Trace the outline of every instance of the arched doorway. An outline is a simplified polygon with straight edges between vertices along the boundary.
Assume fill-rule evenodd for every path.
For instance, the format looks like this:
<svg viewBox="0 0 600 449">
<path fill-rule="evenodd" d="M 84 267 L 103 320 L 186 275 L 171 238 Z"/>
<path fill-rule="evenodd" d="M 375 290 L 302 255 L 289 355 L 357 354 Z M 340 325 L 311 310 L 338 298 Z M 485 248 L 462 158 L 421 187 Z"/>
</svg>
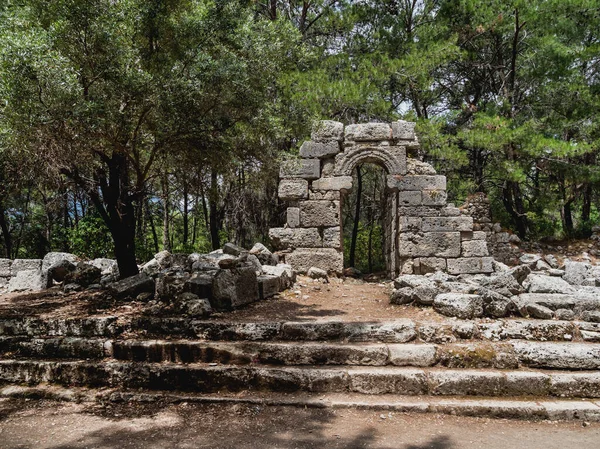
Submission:
<svg viewBox="0 0 600 449">
<path fill-rule="evenodd" d="M 341 232 L 343 240 L 344 268 L 353 268 L 364 274 L 381 274 L 389 271 L 386 255 L 386 248 L 393 237 L 389 233 L 390 227 L 385 225 L 389 222 L 388 216 L 386 178 L 387 174 L 382 165 L 373 163 L 362 163 L 355 166 L 352 175 L 352 189 L 342 195 L 342 209 Z"/>
</svg>

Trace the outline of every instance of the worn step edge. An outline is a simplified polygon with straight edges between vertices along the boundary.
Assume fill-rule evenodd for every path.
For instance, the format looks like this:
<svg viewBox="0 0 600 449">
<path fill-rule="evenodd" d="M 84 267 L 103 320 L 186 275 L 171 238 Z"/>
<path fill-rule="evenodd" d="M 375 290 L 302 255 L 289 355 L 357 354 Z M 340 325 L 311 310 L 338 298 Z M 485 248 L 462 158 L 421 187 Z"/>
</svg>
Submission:
<svg viewBox="0 0 600 449">
<path fill-rule="evenodd" d="M 463 369 L 387 367 L 280 367 L 244 365 L 211 366 L 196 364 L 183 365 L 166 363 L 58 361 L 0 360 L 0 381 L 16 384 L 27 383 L 31 385 L 47 382 L 62 385 L 97 387 L 142 388 L 153 390 L 175 390 L 211 393 L 222 391 L 245 391 L 250 390 L 284 392 L 298 391 L 315 392 L 349 392 L 371 394 L 389 394 L 451 396 L 488 396 L 585 397 L 600 398 L 600 371 L 567 372 L 547 371 L 510 371 Z"/>
<path fill-rule="evenodd" d="M 435 343 L 475 339 L 494 341 L 517 339 L 537 341 L 568 341 L 580 337 L 588 341 L 600 341 L 600 324 L 578 322 L 549 320 L 505 319 L 486 322 L 447 320 L 440 322 L 417 321 L 406 319 L 377 322 L 314 321 L 310 322 L 229 322 L 196 320 L 185 318 L 162 318 L 144 317 L 125 320 L 112 316 L 68 319 L 12 318 L 0 319 L 0 336 L 59 336 L 115 338 L 126 333 L 139 333 L 143 335 L 160 337 L 169 336 L 210 340 L 285 341 L 325 341 L 329 340 L 400 343 L 416 340 Z"/>
<path fill-rule="evenodd" d="M 469 343 L 438 344 L 422 343 L 364 343 L 296 342 L 223 342 L 188 340 L 107 340 L 95 338 L 59 337 L 25 339 L 21 337 L 4 337 L 0 342 L 0 353 L 11 356 L 62 359 L 94 359 L 113 358 L 120 361 L 128 361 L 158 363 L 163 362 L 180 363 L 265 364 L 293 366 L 304 365 L 409 366 L 418 367 L 428 367 L 516 369 L 523 367 L 569 370 L 591 370 L 600 368 L 600 344 L 595 343 L 555 342 L 531 342 L 515 340 L 500 342 L 473 341 Z"/>
<path fill-rule="evenodd" d="M 594 422 L 600 422 L 600 401 L 590 399 L 570 400 L 543 400 L 515 398 L 489 399 L 485 398 L 471 399 L 460 398 L 416 397 L 393 395 L 369 396 L 362 394 L 342 394 L 297 395 L 272 393 L 259 395 L 216 395 L 161 393 L 115 390 L 95 390 L 49 386 L 26 387 L 20 386 L 9 386 L 0 389 L 0 398 L 17 398 L 40 399 L 73 402 L 154 403 L 245 404 L 267 406 L 289 406 L 303 408 L 357 409 L 403 413 L 430 413 L 507 419 L 569 421 L 578 420 Z"/>
</svg>

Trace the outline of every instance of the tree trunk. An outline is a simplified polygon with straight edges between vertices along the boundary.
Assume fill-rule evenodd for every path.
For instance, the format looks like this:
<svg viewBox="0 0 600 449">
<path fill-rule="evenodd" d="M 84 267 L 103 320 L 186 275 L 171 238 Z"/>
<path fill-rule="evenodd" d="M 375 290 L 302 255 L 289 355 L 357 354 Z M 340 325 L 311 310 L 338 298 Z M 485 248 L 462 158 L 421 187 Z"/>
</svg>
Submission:
<svg viewBox="0 0 600 449">
<path fill-rule="evenodd" d="M 164 174 L 162 181 L 162 192 L 163 214 L 163 250 L 167 251 L 171 251 L 170 235 L 169 228 L 169 190 L 167 174 Z"/>
<path fill-rule="evenodd" d="M 209 199 L 209 226 L 212 249 L 217 251 L 221 246 L 219 233 L 220 229 L 219 222 L 218 197 L 218 177 L 216 171 L 212 170 L 211 173 L 211 179 Z"/>
<path fill-rule="evenodd" d="M 359 225 L 361 204 L 362 188 L 362 175 L 360 167 L 356 167 L 357 180 L 356 203 L 352 234 L 351 237 L 351 243 L 349 257 L 349 267 L 355 267 L 355 255 L 356 247 Z"/>
<path fill-rule="evenodd" d="M 503 196 L 502 200 L 506 210 L 513 220 L 517 233 L 521 239 L 525 239 L 527 234 L 528 224 L 527 218 L 524 212 L 524 208 L 519 185 L 513 181 L 506 181 L 503 187 Z"/>
<path fill-rule="evenodd" d="M 0 227 L 3 236 L 5 249 L 5 256 L 10 259 L 12 256 L 12 240 L 8 224 L 6 217 L 5 210 L 3 203 L 0 200 Z"/>
<path fill-rule="evenodd" d="M 189 210 L 188 212 L 189 207 L 188 200 L 189 200 L 188 195 L 188 184 L 186 179 L 184 177 L 183 184 L 183 246 L 187 248 L 189 236 Z"/>
</svg>

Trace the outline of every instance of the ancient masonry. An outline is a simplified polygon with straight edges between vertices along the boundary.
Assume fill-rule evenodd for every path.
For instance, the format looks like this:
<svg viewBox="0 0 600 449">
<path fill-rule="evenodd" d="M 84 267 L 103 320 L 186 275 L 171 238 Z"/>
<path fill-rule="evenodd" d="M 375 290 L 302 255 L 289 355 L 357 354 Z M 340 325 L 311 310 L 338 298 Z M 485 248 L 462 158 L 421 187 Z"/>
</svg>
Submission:
<svg viewBox="0 0 600 449">
<path fill-rule="evenodd" d="M 300 158 L 284 162 L 280 169 L 279 198 L 288 202 L 286 227 L 271 229 L 269 234 L 274 245 L 288 264 L 301 273 L 314 266 L 334 273 L 343 271 L 343 250 L 341 214 L 341 204 L 352 187 L 354 168 L 363 163 L 377 163 L 387 172 L 386 206 L 384 221 L 385 256 L 388 274 L 393 277 L 398 274 L 423 274 L 439 270 L 454 274 L 492 273 L 493 269 L 493 258 L 489 257 L 485 231 L 474 231 L 472 217 L 462 215 L 458 208 L 446 202 L 446 177 L 437 174 L 431 165 L 407 157 L 407 152 L 417 152 L 419 145 L 414 129 L 415 124 L 410 122 L 372 123 L 348 125 L 333 121 L 321 121 L 316 124 L 311 135 L 312 140 L 304 142 L 300 149 Z"/>
</svg>

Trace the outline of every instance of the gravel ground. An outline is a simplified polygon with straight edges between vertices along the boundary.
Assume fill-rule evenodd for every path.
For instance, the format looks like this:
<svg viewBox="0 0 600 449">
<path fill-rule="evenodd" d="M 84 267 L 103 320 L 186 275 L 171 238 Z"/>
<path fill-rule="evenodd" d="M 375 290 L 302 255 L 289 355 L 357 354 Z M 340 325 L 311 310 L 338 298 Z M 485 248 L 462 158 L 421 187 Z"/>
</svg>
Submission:
<svg viewBox="0 0 600 449">
<path fill-rule="evenodd" d="M 269 407 L 246 405 L 218 405 L 184 404 L 172 405 L 150 404 L 142 406 L 133 404 L 115 405 L 79 404 L 7 399 L 0 401 L 0 448 L 7 448 L 62 448 L 201 448 L 222 449 L 302 448 L 451 449 L 503 449 L 508 448 L 531 449 L 560 449 L 571 447 L 582 449 L 598 449 L 600 439 L 600 424 L 575 422 L 530 422 L 433 415 L 390 413 L 360 410 L 302 409 L 290 407 Z"/>
</svg>

